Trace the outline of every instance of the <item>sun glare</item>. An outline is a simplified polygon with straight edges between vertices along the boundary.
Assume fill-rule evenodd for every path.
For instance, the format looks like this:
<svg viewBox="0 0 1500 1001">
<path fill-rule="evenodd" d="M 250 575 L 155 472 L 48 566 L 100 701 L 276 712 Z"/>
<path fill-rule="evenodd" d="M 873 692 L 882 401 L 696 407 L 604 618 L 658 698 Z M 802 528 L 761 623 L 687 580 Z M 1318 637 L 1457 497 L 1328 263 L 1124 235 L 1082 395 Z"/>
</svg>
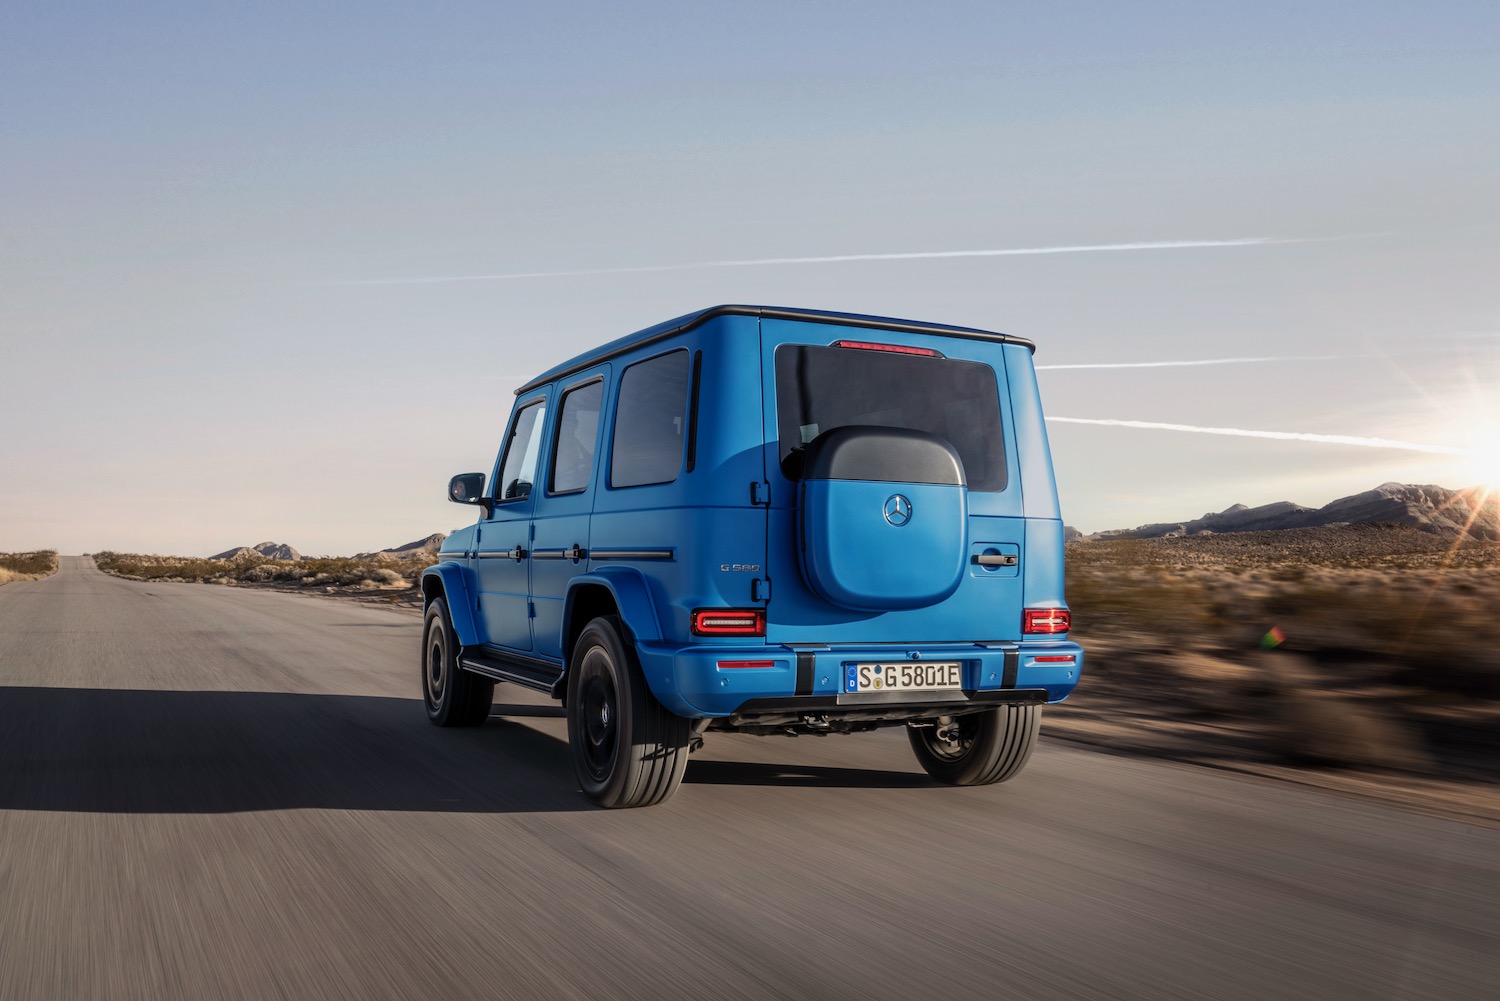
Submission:
<svg viewBox="0 0 1500 1001">
<path fill-rule="evenodd" d="M 1493 491 L 1500 490 L 1500 425 L 1493 424 L 1478 429 L 1469 448 L 1470 458 L 1470 467 L 1478 485 Z"/>
</svg>

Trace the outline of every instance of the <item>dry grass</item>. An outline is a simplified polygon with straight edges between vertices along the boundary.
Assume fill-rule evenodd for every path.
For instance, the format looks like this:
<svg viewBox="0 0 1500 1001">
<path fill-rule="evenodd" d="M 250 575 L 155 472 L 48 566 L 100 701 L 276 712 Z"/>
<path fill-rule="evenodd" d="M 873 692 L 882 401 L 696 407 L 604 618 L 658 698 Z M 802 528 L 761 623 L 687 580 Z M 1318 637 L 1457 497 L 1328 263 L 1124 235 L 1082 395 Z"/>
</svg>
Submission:
<svg viewBox="0 0 1500 1001">
<path fill-rule="evenodd" d="M 58 567 L 57 553 L 54 549 L 20 553 L 0 553 L 0 584 L 16 581 L 35 580 L 54 574 Z"/>
<path fill-rule="evenodd" d="M 434 561 L 429 553 L 406 559 L 334 557 L 305 558 L 299 561 L 280 561 L 257 557 L 223 560 L 121 553 L 107 551 L 94 554 L 95 563 L 105 572 L 131 580 L 204 583 L 233 586 L 258 586 L 278 589 L 340 594 L 354 593 L 397 603 L 416 590 L 414 586 L 422 571 Z"/>
<path fill-rule="evenodd" d="M 1274 627 L 1284 638 L 1279 648 L 1329 661 L 1376 661 L 1398 666 L 1429 690 L 1500 697 L 1500 543 L 1470 543 L 1450 551 L 1448 540 L 1412 529 L 1390 526 L 1352 526 L 1344 528 L 1185 538 L 1082 543 L 1068 547 L 1067 593 L 1080 636 L 1106 638 L 1129 633 L 1154 646 L 1162 642 L 1234 653 L 1254 650 Z"/>
</svg>

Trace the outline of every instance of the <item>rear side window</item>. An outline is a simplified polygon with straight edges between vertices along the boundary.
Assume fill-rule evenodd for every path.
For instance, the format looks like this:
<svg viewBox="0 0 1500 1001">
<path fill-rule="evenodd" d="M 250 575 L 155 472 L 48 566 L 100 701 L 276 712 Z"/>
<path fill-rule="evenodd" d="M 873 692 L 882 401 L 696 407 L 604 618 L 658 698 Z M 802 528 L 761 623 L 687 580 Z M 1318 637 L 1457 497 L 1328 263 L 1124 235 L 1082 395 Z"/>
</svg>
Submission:
<svg viewBox="0 0 1500 1001">
<path fill-rule="evenodd" d="M 689 379 L 689 353 L 685 350 L 679 350 L 634 364 L 625 369 L 621 377 L 610 464 L 610 486 L 615 488 L 667 483 L 676 479 L 683 465 Z"/>
<path fill-rule="evenodd" d="M 976 362 L 837 347 L 781 345 L 775 355 L 779 451 L 782 470 L 789 479 L 800 479 L 802 448 L 821 433 L 844 426 L 886 426 L 922 431 L 947 439 L 961 456 L 970 490 L 991 492 L 1005 489 L 1007 480 L 996 375 L 989 365 Z"/>
<path fill-rule="evenodd" d="M 566 392 L 562 398 L 554 441 L 549 488 L 551 494 L 578 492 L 587 488 L 593 466 L 604 383 L 600 380 Z"/>
<path fill-rule="evenodd" d="M 545 400 L 539 400 L 528 405 L 518 412 L 503 457 L 499 482 L 496 486 L 496 498 L 503 501 L 529 497 L 540 443 L 542 419 L 545 414 Z"/>
</svg>

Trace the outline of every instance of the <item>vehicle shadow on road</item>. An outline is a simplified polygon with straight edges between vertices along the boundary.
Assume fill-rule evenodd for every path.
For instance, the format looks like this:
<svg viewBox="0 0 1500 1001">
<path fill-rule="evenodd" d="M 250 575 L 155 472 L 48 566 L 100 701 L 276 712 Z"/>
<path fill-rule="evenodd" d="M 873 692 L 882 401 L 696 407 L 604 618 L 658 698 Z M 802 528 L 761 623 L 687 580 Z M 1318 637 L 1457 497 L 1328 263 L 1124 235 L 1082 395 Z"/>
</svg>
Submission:
<svg viewBox="0 0 1500 1001">
<path fill-rule="evenodd" d="M 934 782 L 923 773 L 782 763 L 694 760 L 689 763 L 684 779 L 686 784 L 846 788 L 905 788 L 935 786 Z"/>
<path fill-rule="evenodd" d="M 557 812 L 594 809 L 576 787 L 565 742 L 524 725 L 493 717 L 480 728 L 439 730 L 427 723 L 420 701 L 385 697 L 272 693 L 0 687 L 0 809 L 108 813 L 209 813 L 301 809 L 501 813 Z"/>
</svg>

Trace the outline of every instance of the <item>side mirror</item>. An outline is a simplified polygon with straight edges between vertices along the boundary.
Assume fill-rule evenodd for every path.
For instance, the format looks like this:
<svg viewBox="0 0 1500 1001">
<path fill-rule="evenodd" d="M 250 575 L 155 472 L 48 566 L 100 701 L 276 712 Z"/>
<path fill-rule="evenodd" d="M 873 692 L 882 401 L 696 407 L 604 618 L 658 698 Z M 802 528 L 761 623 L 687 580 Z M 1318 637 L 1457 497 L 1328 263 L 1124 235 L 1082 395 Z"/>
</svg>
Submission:
<svg viewBox="0 0 1500 1001">
<path fill-rule="evenodd" d="M 487 516 L 492 512 L 492 501 L 484 495 L 485 474 L 480 471 L 455 475 L 450 480 L 448 488 L 448 499 L 456 503 L 482 506 Z"/>
</svg>

